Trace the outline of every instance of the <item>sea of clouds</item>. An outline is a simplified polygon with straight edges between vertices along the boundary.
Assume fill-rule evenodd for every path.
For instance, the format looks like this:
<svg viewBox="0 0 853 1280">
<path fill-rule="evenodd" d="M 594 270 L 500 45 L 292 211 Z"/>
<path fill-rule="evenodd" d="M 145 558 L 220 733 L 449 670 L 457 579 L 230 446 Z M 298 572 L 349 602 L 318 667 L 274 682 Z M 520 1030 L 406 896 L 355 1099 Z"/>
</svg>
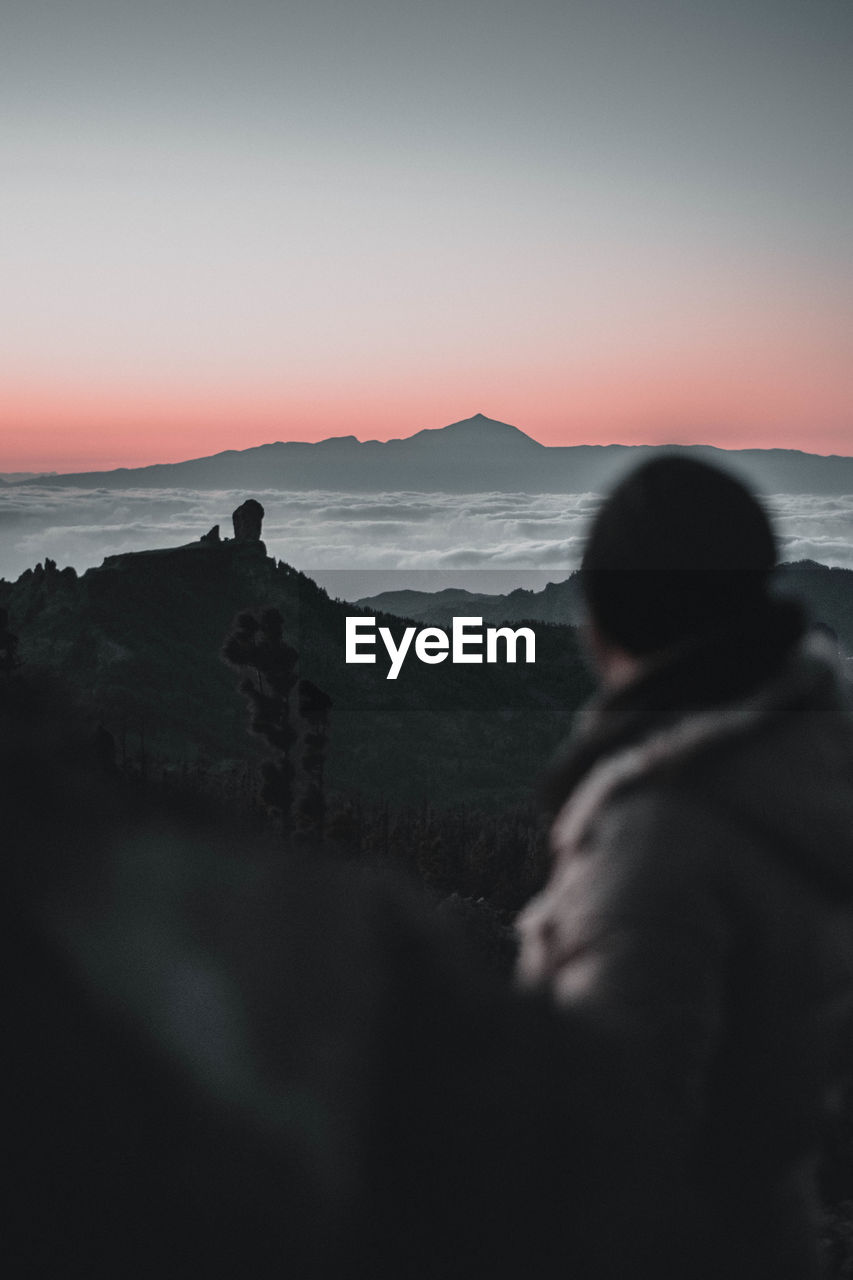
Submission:
<svg viewBox="0 0 853 1280">
<path fill-rule="evenodd" d="M 513 493 L 433 494 L 398 492 L 382 494 L 271 491 L 254 493 L 266 510 L 263 535 L 269 554 L 311 574 L 334 594 L 347 598 L 408 586 L 431 590 L 452 585 L 493 592 L 559 580 L 578 566 L 586 531 L 600 498 L 592 493 L 566 495 Z M 45 484 L 0 488 L 0 576 L 11 580 L 46 557 L 83 571 L 115 553 L 174 546 L 196 540 L 217 523 L 223 536 L 232 536 L 231 513 L 248 495 L 242 491 L 146 490 L 79 490 Z M 853 569 L 853 496 L 777 495 L 766 500 L 778 534 L 782 561 L 809 559 Z"/>
</svg>

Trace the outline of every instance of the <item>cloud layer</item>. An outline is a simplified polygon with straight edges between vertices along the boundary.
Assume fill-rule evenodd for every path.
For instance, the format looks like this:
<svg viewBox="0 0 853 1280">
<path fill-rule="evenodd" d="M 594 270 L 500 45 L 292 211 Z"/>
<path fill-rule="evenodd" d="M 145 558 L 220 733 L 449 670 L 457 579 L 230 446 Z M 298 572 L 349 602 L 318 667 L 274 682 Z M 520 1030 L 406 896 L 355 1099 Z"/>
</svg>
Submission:
<svg viewBox="0 0 853 1280">
<path fill-rule="evenodd" d="M 266 509 L 263 534 L 269 553 L 315 576 L 335 594 L 351 597 L 407 584 L 428 590 L 451 584 L 475 589 L 503 591 L 559 579 L 578 566 L 586 529 L 600 498 L 594 494 L 358 494 L 271 491 L 256 494 Z M 231 534 L 230 512 L 246 498 L 244 492 L 168 490 L 72 490 L 44 485 L 0 489 L 0 576 L 12 579 L 47 556 L 81 572 L 118 552 L 174 546 L 195 540 L 217 523 L 224 537 Z M 853 496 L 777 495 L 769 500 L 783 560 L 814 559 L 822 563 L 853 568 Z"/>
</svg>

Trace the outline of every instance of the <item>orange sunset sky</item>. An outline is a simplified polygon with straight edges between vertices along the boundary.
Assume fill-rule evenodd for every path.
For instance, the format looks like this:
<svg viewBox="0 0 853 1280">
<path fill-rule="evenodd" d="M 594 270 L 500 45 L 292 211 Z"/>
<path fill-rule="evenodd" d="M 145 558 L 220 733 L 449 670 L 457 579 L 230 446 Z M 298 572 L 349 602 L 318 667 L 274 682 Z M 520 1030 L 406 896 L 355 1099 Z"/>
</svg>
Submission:
<svg viewBox="0 0 853 1280">
<path fill-rule="evenodd" d="M 0 68 L 0 151 L 5 175 L 0 402 L 0 472 L 87 470 L 172 461 L 275 440 L 400 437 L 481 413 L 516 425 L 543 443 L 688 442 L 853 454 L 853 170 L 851 166 L 853 9 L 828 0 L 724 0 L 712 7 L 690 0 L 494 3 L 318 0 L 312 5 L 153 0 L 137 10 L 96 0 L 14 5 Z"/>
</svg>

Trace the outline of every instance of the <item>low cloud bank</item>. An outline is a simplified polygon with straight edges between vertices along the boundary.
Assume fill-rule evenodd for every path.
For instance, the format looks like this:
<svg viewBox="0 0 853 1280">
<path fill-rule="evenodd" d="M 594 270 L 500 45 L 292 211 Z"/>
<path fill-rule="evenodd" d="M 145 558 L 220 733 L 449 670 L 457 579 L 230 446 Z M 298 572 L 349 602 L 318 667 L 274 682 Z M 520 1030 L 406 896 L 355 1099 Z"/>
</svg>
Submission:
<svg viewBox="0 0 853 1280">
<path fill-rule="evenodd" d="M 577 569 L 588 524 L 599 501 L 597 494 L 360 494 L 270 491 L 253 493 L 265 506 L 264 538 L 270 554 L 314 575 L 336 594 L 365 594 L 382 589 L 385 574 L 399 588 L 401 571 L 412 576 L 412 587 L 429 579 L 432 590 L 448 584 L 489 591 L 544 585 Z M 244 491 L 199 492 L 187 490 L 73 490 L 47 485 L 11 487 L 0 492 L 0 576 L 11 580 L 46 557 L 83 572 L 113 553 L 178 545 L 196 540 L 216 523 L 225 537 L 231 534 L 230 512 L 248 496 Z M 811 559 L 853 569 L 853 496 L 777 495 L 768 500 L 784 561 Z"/>
</svg>

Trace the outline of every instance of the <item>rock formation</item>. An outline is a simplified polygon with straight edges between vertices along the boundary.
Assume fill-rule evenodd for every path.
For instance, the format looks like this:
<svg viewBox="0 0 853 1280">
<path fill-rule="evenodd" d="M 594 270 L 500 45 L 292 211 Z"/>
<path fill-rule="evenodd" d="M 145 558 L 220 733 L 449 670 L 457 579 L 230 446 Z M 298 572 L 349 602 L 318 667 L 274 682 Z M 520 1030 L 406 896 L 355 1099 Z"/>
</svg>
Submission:
<svg viewBox="0 0 853 1280">
<path fill-rule="evenodd" d="M 234 511 L 232 516 L 235 540 L 239 542 L 259 542 L 261 537 L 262 522 L 265 514 L 264 509 L 258 501 L 250 498 Z"/>
</svg>

